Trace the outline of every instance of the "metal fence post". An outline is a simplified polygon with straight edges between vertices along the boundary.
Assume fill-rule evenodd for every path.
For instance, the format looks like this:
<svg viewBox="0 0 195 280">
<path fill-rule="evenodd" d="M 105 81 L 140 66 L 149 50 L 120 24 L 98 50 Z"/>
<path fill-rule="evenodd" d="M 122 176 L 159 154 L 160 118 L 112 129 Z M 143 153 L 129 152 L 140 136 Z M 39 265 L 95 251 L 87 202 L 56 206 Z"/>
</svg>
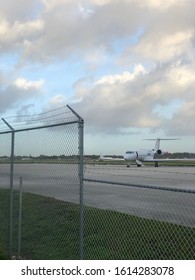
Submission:
<svg viewBox="0 0 195 280">
<path fill-rule="evenodd" d="M 21 255 L 21 240 L 22 224 L 22 193 L 23 189 L 22 191 L 23 181 L 23 177 L 19 177 L 19 217 L 18 232 L 18 257 L 22 256 Z"/>
<path fill-rule="evenodd" d="M 83 157 L 84 151 L 83 153 L 84 147 L 84 122 L 82 119 L 79 123 L 79 171 L 80 189 L 80 259 L 82 260 L 84 256 L 83 248 L 83 244 L 84 226 L 84 210 L 83 191 Z"/>
<path fill-rule="evenodd" d="M 81 261 L 84 257 L 83 246 L 84 227 L 84 210 L 83 191 L 83 182 L 84 178 L 83 173 L 84 168 L 83 167 L 84 161 L 83 163 L 84 147 L 84 121 L 82 117 L 77 113 L 68 105 L 67 106 L 72 113 L 78 118 L 79 122 L 78 121 L 79 137 L 79 175 L 80 193 L 80 257 Z"/>
<path fill-rule="evenodd" d="M 15 137 L 15 131 L 13 127 L 3 118 L 2 117 L 3 122 L 9 127 L 12 132 L 11 133 L 11 148 L 10 165 L 10 229 L 9 249 L 9 253 L 10 257 L 12 256 L 12 252 L 13 234 L 13 184 L 14 166 L 14 155 Z"/>
<path fill-rule="evenodd" d="M 9 252 L 11 257 L 12 255 L 12 251 L 13 235 L 13 183 L 14 167 L 14 153 L 15 137 L 15 132 L 12 132 L 12 136 L 11 151 L 11 156 L 10 173 L 10 252 Z"/>
</svg>

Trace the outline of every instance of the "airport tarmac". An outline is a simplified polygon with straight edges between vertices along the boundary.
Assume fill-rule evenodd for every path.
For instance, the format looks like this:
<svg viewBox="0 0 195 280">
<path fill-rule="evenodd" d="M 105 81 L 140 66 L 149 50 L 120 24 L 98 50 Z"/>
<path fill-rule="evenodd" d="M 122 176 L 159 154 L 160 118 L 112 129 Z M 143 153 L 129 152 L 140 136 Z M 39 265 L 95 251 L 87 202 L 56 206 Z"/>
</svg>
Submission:
<svg viewBox="0 0 195 280">
<path fill-rule="evenodd" d="M 194 190 L 195 192 L 195 167 L 176 167 L 174 166 L 170 167 L 161 166 L 157 168 L 152 166 L 146 167 L 147 166 L 141 167 L 133 166 L 129 168 L 123 165 L 86 165 L 84 169 L 84 178 L 91 178 L 99 180 L 104 180 L 117 182 L 129 184 L 136 184 L 156 186 L 163 187 Z"/>
<path fill-rule="evenodd" d="M 128 168 L 124 166 L 94 164 L 94 165 L 84 165 L 84 205 L 104 209 L 113 210 L 137 216 L 169 222 L 192 227 L 195 226 L 195 167 L 143 167 L 139 168 L 135 167 Z M 23 176 L 23 191 L 44 195 L 50 197 L 75 203 L 79 203 L 79 188 L 78 165 L 54 164 L 16 164 L 14 168 L 14 188 L 18 189 L 19 182 L 18 177 Z M 9 165 L 5 164 L 0 164 L 0 186 L 5 187 L 9 187 Z M 141 188 L 144 186 L 151 186 L 151 188 Z M 164 187 L 166 190 L 159 189 Z M 169 190 L 172 187 L 174 191 Z M 183 192 L 181 190 L 190 192 Z"/>
<path fill-rule="evenodd" d="M 90 179 L 84 183 L 86 190 L 85 195 L 86 202 L 91 205 L 100 208 L 116 210 L 121 212 L 159 220 L 194 227 L 195 225 L 195 167 L 160 167 L 156 168 L 151 166 L 138 168 L 134 166 L 128 169 L 126 166 L 104 165 L 89 165 L 85 167 L 84 177 Z M 104 181 L 104 183 L 100 183 L 90 182 L 90 180 Z M 106 181 L 114 183 L 114 182 L 119 184 L 105 184 Z M 145 186 L 152 187 L 151 188 L 144 188 Z M 185 193 L 186 190 L 192 193 Z M 94 200 L 90 200 L 92 196 Z"/>
</svg>

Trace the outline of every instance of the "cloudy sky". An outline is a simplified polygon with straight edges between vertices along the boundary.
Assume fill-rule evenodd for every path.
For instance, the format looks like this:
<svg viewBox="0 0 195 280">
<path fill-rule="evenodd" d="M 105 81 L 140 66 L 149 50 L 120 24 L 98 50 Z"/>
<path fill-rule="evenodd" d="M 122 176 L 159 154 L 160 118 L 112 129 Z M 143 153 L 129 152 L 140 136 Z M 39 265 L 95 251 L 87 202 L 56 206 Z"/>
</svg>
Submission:
<svg viewBox="0 0 195 280">
<path fill-rule="evenodd" d="M 142 138 L 171 137 L 180 137 L 181 141 L 162 143 L 170 151 L 184 151 L 195 152 L 195 25 L 195 19 L 194 12 L 195 0 L 21 0 L 0 0 L 0 115 L 4 117 L 11 115 L 33 114 L 70 104 L 85 120 L 85 154 L 123 154 L 126 150 L 151 147 L 153 143 L 143 142 Z"/>
</svg>

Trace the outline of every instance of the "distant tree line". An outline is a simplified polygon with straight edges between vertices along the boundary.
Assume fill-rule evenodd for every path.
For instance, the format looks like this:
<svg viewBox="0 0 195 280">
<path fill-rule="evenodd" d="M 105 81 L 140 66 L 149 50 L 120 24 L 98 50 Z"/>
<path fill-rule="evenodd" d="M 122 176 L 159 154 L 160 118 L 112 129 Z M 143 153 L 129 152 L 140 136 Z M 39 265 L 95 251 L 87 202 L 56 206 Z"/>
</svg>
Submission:
<svg viewBox="0 0 195 280">
<path fill-rule="evenodd" d="M 155 156 L 155 158 L 163 158 L 167 159 L 165 158 L 173 159 L 184 158 L 182 159 L 190 158 L 188 159 L 192 158 L 195 158 L 195 153 L 181 152 L 179 153 L 168 153 L 162 156 Z"/>
<path fill-rule="evenodd" d="M 78 155 L 46 155 L 42 154 L 38 156 L 34 156 L 28 155 L 30 156 L 24 155 L 15 155 L 15 159 L 18 160 L 30 159 L 33 160 L 49 160 L 47 159 L 53 160 L 57 160 L 74 159 L 78 158 Z M 168 153 L 162 156 L 156 155 L 155 158 L 168 158 L 172 159 L 183 158 L 183 159 L 190 158 L 195 158 L 195 153 L 181 152 L 179 153 Z M 84 155 L 84 159 L 95 160 L 99 159 L 101 155 L 97 155 L 93 154 L 94 155 Z M 109 155 L 103 155 L 107 157 L 118 158 L 123 158 L 123 155 L 113 155 L 107 154 Z M 6 160 L 10 158 L 9 156 L 3 155 L 5 156 L 0 156 L 1 161 L 2 160 Z"/>
</svg>

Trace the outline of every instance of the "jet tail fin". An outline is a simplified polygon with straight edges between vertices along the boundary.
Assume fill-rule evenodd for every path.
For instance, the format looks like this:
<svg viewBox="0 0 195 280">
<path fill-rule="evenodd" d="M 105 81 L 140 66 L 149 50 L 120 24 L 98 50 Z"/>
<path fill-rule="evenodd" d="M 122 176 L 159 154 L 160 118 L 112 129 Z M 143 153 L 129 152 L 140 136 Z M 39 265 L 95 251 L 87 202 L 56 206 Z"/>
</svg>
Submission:
<svg viewBox="0 0 195 280">
<path fill-rule="evenodd" d="M 154 150 L 157 151 L 160 149 L 160 141 L 163 140 L 163 141 L 166 140 L 181 140 L 177 138 L 156 138 L 154 139 L 143 139 L 145 140 L 156 141 L 155 145 Z"/>
</svg>

